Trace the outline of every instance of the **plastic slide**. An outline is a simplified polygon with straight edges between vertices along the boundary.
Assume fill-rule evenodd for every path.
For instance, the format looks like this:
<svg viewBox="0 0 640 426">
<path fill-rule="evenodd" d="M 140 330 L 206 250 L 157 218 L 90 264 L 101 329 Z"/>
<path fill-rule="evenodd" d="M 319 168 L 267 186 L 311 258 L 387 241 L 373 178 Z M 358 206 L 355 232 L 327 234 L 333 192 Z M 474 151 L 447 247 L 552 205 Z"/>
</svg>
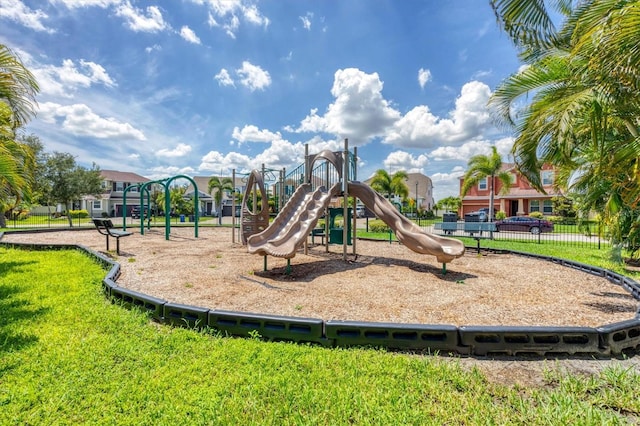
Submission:
<svg viewBox="0 0 640 426">
<path fill-rule="evenodd" d="M 434 235 L 425 232 L 416 224 L 405 217 L 387 200 L 367 185 L 362 183 L 353 181 L 349 182 L 348 189 L 349 195 L 358 197 L 375 215 L 386 223 L 395 233 L 399 241 L 408 248 L 418 253 L 436 256 L 438 262 L 447 263 L 463 255 L 465 251 L 464 244 L 458 240 Z"/>
<path fill-rule="evenodd" d="M 333 186 L 329 191 L 323 186 L 312 192 L 310 184 L 304 184 L 299 187 L 272 223 L 264 231 L 247 238 L 247 249 L 250 254 L 269 255 L 276 257 L 289 258 L 294 257 L 298 248 L 305 242 L 309 233 L 315 226 L 321 213 L 335 195 L 341 191 L 340 183 Z"/>
</svg>

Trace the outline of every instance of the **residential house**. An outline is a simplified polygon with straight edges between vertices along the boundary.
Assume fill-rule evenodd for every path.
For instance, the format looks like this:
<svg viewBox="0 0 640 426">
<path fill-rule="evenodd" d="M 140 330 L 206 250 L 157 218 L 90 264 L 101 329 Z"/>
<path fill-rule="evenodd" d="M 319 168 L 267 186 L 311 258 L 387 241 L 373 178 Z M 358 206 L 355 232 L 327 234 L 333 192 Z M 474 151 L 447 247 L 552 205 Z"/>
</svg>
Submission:
<svg viewBox="0 0 640 426">
<path fill-rule="evenodd" d="M 103 191 L 100 197 L 86 196 L 82 199 L 80 208 L 87 210 L 92 217 L 99 217 L 105 214 L 112 216 L 121 216 L 123 211 L 124 195 L 125 188 L 134 185 L 143 184 L 151 180 L 131 172 L 124 172 L 112 170 L 101 170 L 102 184 Z M 127 192 L 127 216 L 130 216 L 132 207 L 140 205 L 140 194 L 136 185 Z"/>
<path fill-rule="evenodd" d="M 528 215 L 532 212 L 541 212 L 546 215 L 553 215 L 552 197 L 563 195 L 553 188 L 555 171 L 551 166 L 545 165 L 540 172 L 542 185 L 546 193 L 542 193 L 532 187 L 526 178 L 517 171 L 514 164 L 505 163 L 501 169 L 511 174 L 511 184 L 506 193 L 501 194 L 502 184 L 496 177 L 495 184 L 494 210 L 504 212 L 508 216 Z M 490 194 L 489 177 L 483 179 L 476 185 L 470 189 L 462 199 L 461 215 L 478 210 L 489 206 Z M 460 189 L 464 182 L 464 178 L 460 178 Z"/>
<path fill-rule="evenodd" d="M 408 197 L 415 200 L 417 205 L 424 210 L 428 211 L 432 209 L 435 203 L 433 197 L 433 186 L 431 178 L 421 173 L 408 173 L 407 178 L 405 182 L 409 190 Z M 394 196 L 390 201 L 396 205 L 401 205 L 402 201 L 399 196 Z M 372 177 L 363 182 L 370 186 Z M 386 197 L 387 194 L 380 194 Z"/>
<path fill-rule="evenodd" d="M 218 212 L 216 210 L 215 202 L 214 198 L 215 190 L 211 193 L 208 192 L 208 183 L 212 176 L 194 176 L 192 178 L 197 185 L 199 202 L 201 207 L 200 211 L 202 215 L 211 216 L 217 216 Z M 222 201 L 223 216 L 230 216 L 232 207 L 232 193 L 224 191 Z M 246 188 L 245 176 L 240 177 L 236 176 L 234 187 L 237 193 L 243 194 Z M 192 197 L 194 192 L 193 184 L 192 186 L 190 182 L 185 193 L 185 197 Z M 241 201 L 237 200 L 236 205 L 239 206 Z M 220 179 L 224 179 L 227 177 L 220 177 Z"/>
</svg>

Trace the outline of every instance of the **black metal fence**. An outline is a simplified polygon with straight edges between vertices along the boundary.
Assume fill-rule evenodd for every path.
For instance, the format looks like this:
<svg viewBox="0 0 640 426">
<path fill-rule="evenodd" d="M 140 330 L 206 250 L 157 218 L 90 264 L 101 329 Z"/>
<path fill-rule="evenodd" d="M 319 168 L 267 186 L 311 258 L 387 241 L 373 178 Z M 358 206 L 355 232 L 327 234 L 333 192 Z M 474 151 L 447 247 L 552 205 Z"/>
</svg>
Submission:
<svg viewBox="0 0 640 426">
<path fill-rule="evenodd" d="M 427 232 L 448 236 L 472 238 L 478 240 L 491 239 L 489 240 L 561 245 L 579 247 L 606 248 L 610 246 L 608 238 L 599 224 L 592 222 L 587 222 L 580 224 L 569 224 L 555 223 L 551 229 L 534 223 L 524 227 L 520 230 L 507 229 L 498 227 L 493 223 L 456 221 L 457 222 L 437 222 L 421 227 Z"/>
</svg>

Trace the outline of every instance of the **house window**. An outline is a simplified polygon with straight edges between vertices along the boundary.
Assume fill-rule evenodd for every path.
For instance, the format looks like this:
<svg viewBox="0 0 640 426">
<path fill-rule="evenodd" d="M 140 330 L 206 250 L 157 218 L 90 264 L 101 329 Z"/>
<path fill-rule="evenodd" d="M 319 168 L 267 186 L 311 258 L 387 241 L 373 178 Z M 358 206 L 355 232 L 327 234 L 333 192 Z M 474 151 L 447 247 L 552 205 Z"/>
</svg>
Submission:
<svg viewBox="0 0 640 426">
<path fill-rule="evenodd" d="M 481 179 L 480 179 L 478 183 L 478 189 L 481 190 L 487 190 L 488 186 L 488 182 L 486 177 Z"/>
<path fill-rule="evenodd" d="M 108 182 L 105 180 L 103 180 L 101 185 L 102 189 L 107 189 L 109 186 L 109 182 Z"/>
<path fill-rule="evenodd" d="M 122 182 L 116 182 L 115 187 L 115 191 L 120 192 L 122 192 L 124 189 L 124 183 Z"/>
<path fill-rule="evenodd" d="M 515 173 L 510 173 L 510 183 L 511 185 L 515 185 L 517 181 L 517 177 Z"/>
<path fill-rule="evenodd" d="M 552 201 L 550 200 L 544 200 L 543 205 L 543 213 L 546 214 L 552 214 L 553 212 L 553 208 Z"/>
<path fill-rule="evenodd" d="M 540 201 L 538 200 L 531 200 L 530 203 L 530 212 L 539 212 L 540 210 Z"/>
<path fill-rule="evenodd" d="M 543 187 L 544 186 L 552 185 L 554 181 L 554 171 L 550 170 L 545 170 L 541 172 L 541 178 Z"/>
<path fill-rule="evenodd" d="M 93 200 L 93 204 L 92 209 L 95 210 L 101 210 L 102 208 L 102 200 Z"/>
</svg>

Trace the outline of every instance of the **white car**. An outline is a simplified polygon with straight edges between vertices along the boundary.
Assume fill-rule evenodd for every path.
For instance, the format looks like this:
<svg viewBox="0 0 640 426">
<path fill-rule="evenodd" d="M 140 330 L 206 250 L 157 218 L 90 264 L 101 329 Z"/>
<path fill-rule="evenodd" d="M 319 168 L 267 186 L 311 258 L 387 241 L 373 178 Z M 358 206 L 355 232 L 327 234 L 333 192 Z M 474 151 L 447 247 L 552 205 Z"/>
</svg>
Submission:
<svg viewBox="0 0 640 426">
<path fill-rule="evenodd" d="M 365 215 L 365 210 L 364 206 L 357 206 L 355 212 L 356 217 L 359 218 L 363 218 Z"/>
</svg>

